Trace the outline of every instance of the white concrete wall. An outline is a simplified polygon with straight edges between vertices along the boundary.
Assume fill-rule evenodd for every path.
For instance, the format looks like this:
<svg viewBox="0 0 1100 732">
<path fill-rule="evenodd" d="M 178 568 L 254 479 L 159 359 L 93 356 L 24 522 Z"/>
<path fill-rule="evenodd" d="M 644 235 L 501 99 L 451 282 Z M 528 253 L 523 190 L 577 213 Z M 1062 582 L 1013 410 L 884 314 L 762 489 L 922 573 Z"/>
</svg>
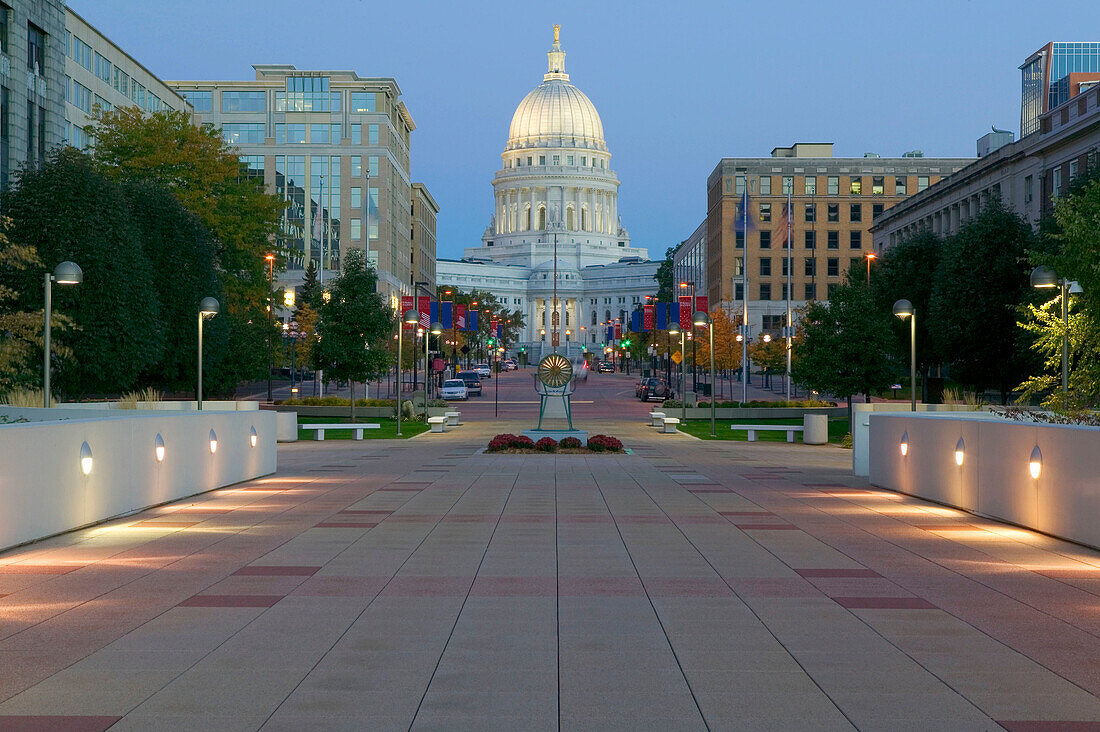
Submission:
<svg viewBox="0 0 1100 732">
<path fill-rule="evenodd" d="M 874 413 L 870 415 L 870 482 L 877 486 L 945 503 L 974 513 L 1004 520 L 1100 549 L 1100 428 L 1013 422 L 989 414 L 981 418 L 963 418 L 959 415 Z M 1039 479 L 1031 479 L 1028 466 L 1032 451 L 1037 445 L 1042 453 L 1042 469 Z M 964 440 L 965 455 L 962 467 L 955 464 L 954 451 L 960 437 Z M 908 456 L 902 456 L 899 447 L 902 435 L 907 432 L 909 440 Z"/>
<path fill-rule="evenodd" d="M 166 400 L 164 401 L 138 401 L 135 407 L 139 410 L 170 411 L 197 411 L 197 401 L 184 401 Z M 254 401 L 209 400 L 203 400 L 203 411 L 258 411 L 260 402 Z M 116 401 L 108 402 L 91 402 L 61 403 L 57 406 L 64 408 L 98 410 L 111 409 L 122 409 L 120 402 Z"/>
<path fill-rule="evenodd" d="M 868 458 L 869 446 L 868 435 L 870 414 L 881 412 L 901 412 L 910 413 L 910 404 L 903 402 L 875 402 L 871 403 L 853 403 L 853 424 L 849 426 L 853 437 L 853 474 L 859 477 L 869 476 Z M 947 404 L 929 404 L 917 403 L 917 413 L 934 412 L 951 412 L 963 418 L 973 418 L 989 414 L 988 409 L 982 408 L 979 412 L 969 405 Z"/>
<path fill-rule="evenodd" d="M 276 470 L 276 414 L 272 412 L 182 412 L 102 411 L 94 414 L 81 410 L 0 408 L 0 416 L 33 420 L 25 423 L 0 424 L 0 549 L 33 540 L 176 499 L 269 474 Z M 88 442 L 93 454 L 93 469 L 87 477 L 81 472 L 80 453 L 82 443 Z M 155 461 L 154 443 L 159 432 L 166 446 L 163 463 Z M 209 431 L 214 428 L 219 442 L 215 454 L 209 451 Z M 248 444 L 251 427 L 255 427 L 258 437 L 255 449 Z"/>
</svg>

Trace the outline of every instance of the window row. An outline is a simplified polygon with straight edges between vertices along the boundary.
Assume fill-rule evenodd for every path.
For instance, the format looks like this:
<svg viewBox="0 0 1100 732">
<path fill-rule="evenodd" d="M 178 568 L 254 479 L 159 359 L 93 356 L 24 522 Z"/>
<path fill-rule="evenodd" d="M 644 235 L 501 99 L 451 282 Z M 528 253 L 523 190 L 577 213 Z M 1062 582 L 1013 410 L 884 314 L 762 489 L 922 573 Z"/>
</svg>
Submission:
<svg viewBox="0 0 1100 732">
<path fill-rule="evenodd" d="M 758 274 L 762 277 L 769 277 L 776 273 L 772 266 L 772 257 L 761 257 L 758 261 Z M 840 275 L 840 265 L 841 259 L 837 257 L 826 258 L 826 276 L 835 277 Z M 803 258 L 803 275 L 809 277 L 817 276 L 817 258 Z M 779 259 L 780 267 L 777 268 L 780 276 L 788 277 L 788 268 L 790 260 L 784 257 Z M 861 266 L 865 259 L 861 257 L 851 257 L 849 261 L 849 268 L 855 268 Z"/>
<path fill-rule="evenodd" d="M 809 223 L 817 222 L 820 204 L 803 204 L 802 213 L 802 221 Z M 766 223 L 773 222 L 772 203 L 758 203 L 758 217 L 760 222 Z M 863 204 L 849 204 L 849 214 L 848 221 L 853 222 L 863 222 Z M 826 204 L 827 222 L 840 222 L 840 204 Z M 876 203 L 872 205 L 872 220 L 883 213 L 886 204 Z M 785 202 L 780 208 L 780 221 L 787 221 L 790 213 Z"/>
<path fill-rule="evenodd" d="M 340 144 L 341 138 L 341 125 L 325 123 L 275 123 L 275 144 Z M 349 124 L 349 133 L 348 138 L 353 145 L 363 145 L 363 125 L 358 123 Z M 379 144 L 379 124 L 368 124 L 367 129 L 367 139 L 366 144 L 373 145 Z M 256 123 L 262 128 L 264 123 Z M 223 128 L 232 126 L 226 123 Z"/>
<path fill-rule="evenodd" d="M 848 180 L 847 195 L 864 195 L 868 193 L 874 196 L 887 195 L 886 187 L 888 178 L 893 178 L 893 189 L 889 195 L 909 195 L 908 176 L 846 176 Z M 796 191 L 795 176 L 780 176 L 780 186 L 777 192 L 783 195 L 798 195 L 813 196 L 818 194 L 818 176 L 797 176 L 802 182 L 801 189 Z M 749 178 L 750 194 L 773 195 L 773 176 L 754 176 Z M 736 175 L 731 186 L 731 179 L 726 179 L 725 188 L 727 193 L 733 192 L 737 195 L 743 195 L 745 191 L 746 175 Z M 841 176 L 825 176 L 826 195 L 841 195 Z M 917 176 L 916 192 L 922 191 L 930 185 L 929 176 Z M 864 184 L 864 180 L 869 179 L 871 184 L 868 189 Z"/>
<path fill-rule="evenodd" d="M 860 230 L 853 230 L 848 232 L 848 241 L 850 249 L 862 249 L 864 232 Z M 818 232 L 812 230 L 803 232 L 802 240 L 805 249 L 817 249 Z M 831 230 L 825 232 L 827 249 L 840 249 L 840 231 Z M 773 231 L 759 231 L 759 249 L 772 249 L 773 237 Z M 776 232 L 777 248 L 787 248 L 786 231 Z M 735 248 L 744 249 L 744 232 L 736 232 L 735 241 Z"/>
<path fill-rule="evenodd" d="M 777 297 L 773 298 L 773 289 L 771 283 L 760 283 L 757 288 L 759 300 L 770 301 L 774 299 L 787 300 L 787 284 L 784 283 L 774 291 Z M 785 315 L 764 315 L 763 330 L 778 330 L 782 328 L 785 322 Z M 802 290 L 802 299 L 809 301 L 818 299 L 818 295 L 822 288 L 819 283 L 804 283 Z M 735 283 L 734 301 L 744 301 L 744 283 Z M 827 283 L 825 289 L 827 296 L 831 297 L 839 283 Z M 793 300 L 797 297 L 798 289 L 796 285 L 792 290 Z"/>
<path fill-rule="evenodd" d="M 570 155 L 552 155 L 550 164 L 556 166 L 562 165 L 563 158 L 566 166 L 576 166 L 579 162 L 579 167 L 605 168 L 605 161 L 594 156 L 590 158 L 585 155 L 580 156 Z M 534 165 L 535 155 L 510 159 L 505 162 L 505 167 L 525 167 Z M 537 165 L 542 166 L 547 165 L 547 155 L 539 155 Z"/>
</svg>

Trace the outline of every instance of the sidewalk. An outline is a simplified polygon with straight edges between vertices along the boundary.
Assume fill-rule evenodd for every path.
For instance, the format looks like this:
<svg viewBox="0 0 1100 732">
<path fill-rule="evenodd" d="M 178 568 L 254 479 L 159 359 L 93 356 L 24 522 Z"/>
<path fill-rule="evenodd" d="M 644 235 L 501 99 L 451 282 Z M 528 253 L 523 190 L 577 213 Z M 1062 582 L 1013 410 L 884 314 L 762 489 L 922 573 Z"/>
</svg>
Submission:
<svg viewBox="0 0 1100 732">
<path fill-rule="evenodd" d="M 490 434 L 522 427 L 500 422 L 402 441 L 300 443 L 280 448 L 280 473 L 0 555 L 0 729 L 467 729 L 830 729 L 1079 730 L 1100 728 L 1100 553 L 868 486 L 851 478 L 847 451 L 777 443 L 715 443 L 656 433 L 640 425 L 598 426 L 622 437 L 633 455 L 583 457 L 479 455 Z"/>
</svg>

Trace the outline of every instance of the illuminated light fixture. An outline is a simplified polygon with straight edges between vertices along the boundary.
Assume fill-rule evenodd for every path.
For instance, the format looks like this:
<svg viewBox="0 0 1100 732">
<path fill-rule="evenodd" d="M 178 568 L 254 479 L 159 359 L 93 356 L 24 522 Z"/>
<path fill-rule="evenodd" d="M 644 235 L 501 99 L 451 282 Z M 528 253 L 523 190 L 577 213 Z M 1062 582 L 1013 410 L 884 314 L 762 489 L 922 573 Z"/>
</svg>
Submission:
<svg viewBox="0 0 1100 732">
<path fill-rule="evenodd" d="M 250 445 L 254 449 L 257 445 L 258 439 L 258 435 L 256 430 L 253 425 L 250 429 L 249 439 Z"/>
<path fill-rule="evenodd" d="M 155 460 L 159 463 L 164 461 L 166 450 L 164 441 L 161 435 L 158 433 L 155 438 L 154 445 Z"/>
<path fill-rule="evenodd" d="M 92 452 L 88 443 L 84 441 L 80 449 L 80 466 L 83 475 L 88 476 L 92 470 L 93 464 Z"/>
<path fill-rule="evenodd" d="M 964 446 L 964 442 L 962 438 L 959 438 L 955 448 L 954 455 L 955 463 L 959 466 L 963 465 L 965 455 Z"/>
<path fill-rule="evenodd" d="M 1042 469 L 1042 454 L 1039 447 L 1035 446 L 1030 456 L 1029 463 L 1029 472 L 1033 480 L 1040 477 Z"/>
<path fill-rule="evenodd" d="M 909 448 L 909 440 L 907 430 L 902 435 L 899 447 L 901 455 L 904 457 L 907 456 Z"/>
<path fill-rule="evenodd" d="M 209 445 L 210 453 L 215 455 L 217 448 L 217 436 L 214 430 L 212 428 L 209 433 Z"/>
</svg>

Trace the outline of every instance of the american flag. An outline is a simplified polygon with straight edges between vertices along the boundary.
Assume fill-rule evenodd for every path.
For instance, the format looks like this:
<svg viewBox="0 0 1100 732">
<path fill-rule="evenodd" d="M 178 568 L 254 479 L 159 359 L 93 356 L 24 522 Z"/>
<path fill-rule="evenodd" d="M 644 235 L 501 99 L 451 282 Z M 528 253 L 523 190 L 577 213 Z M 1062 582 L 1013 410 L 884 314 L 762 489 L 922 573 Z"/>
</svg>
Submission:
<svg viewBox="0 0 1100 732">
<path fill-rule="evenodd" d="M 316 241 L 321 242 L 323 238 L 322 230 L 323 230 L 322 208 L 320 204 L 316 204 L 314 210 L 315 213 L 312 226 L 313 232 L 313 237 Z"/>
<path fill-rule="evenodd" d="M 792 206 L 789 194 L 787 200 L 784 202 L 782 212 L 778 222 L 780 226 L 778 233 L 777 239 L 782 242 L 784 247 L 789 247 L 793 244 L 788 239 L 791 229 L 792 219 Z"/>
</svg>

